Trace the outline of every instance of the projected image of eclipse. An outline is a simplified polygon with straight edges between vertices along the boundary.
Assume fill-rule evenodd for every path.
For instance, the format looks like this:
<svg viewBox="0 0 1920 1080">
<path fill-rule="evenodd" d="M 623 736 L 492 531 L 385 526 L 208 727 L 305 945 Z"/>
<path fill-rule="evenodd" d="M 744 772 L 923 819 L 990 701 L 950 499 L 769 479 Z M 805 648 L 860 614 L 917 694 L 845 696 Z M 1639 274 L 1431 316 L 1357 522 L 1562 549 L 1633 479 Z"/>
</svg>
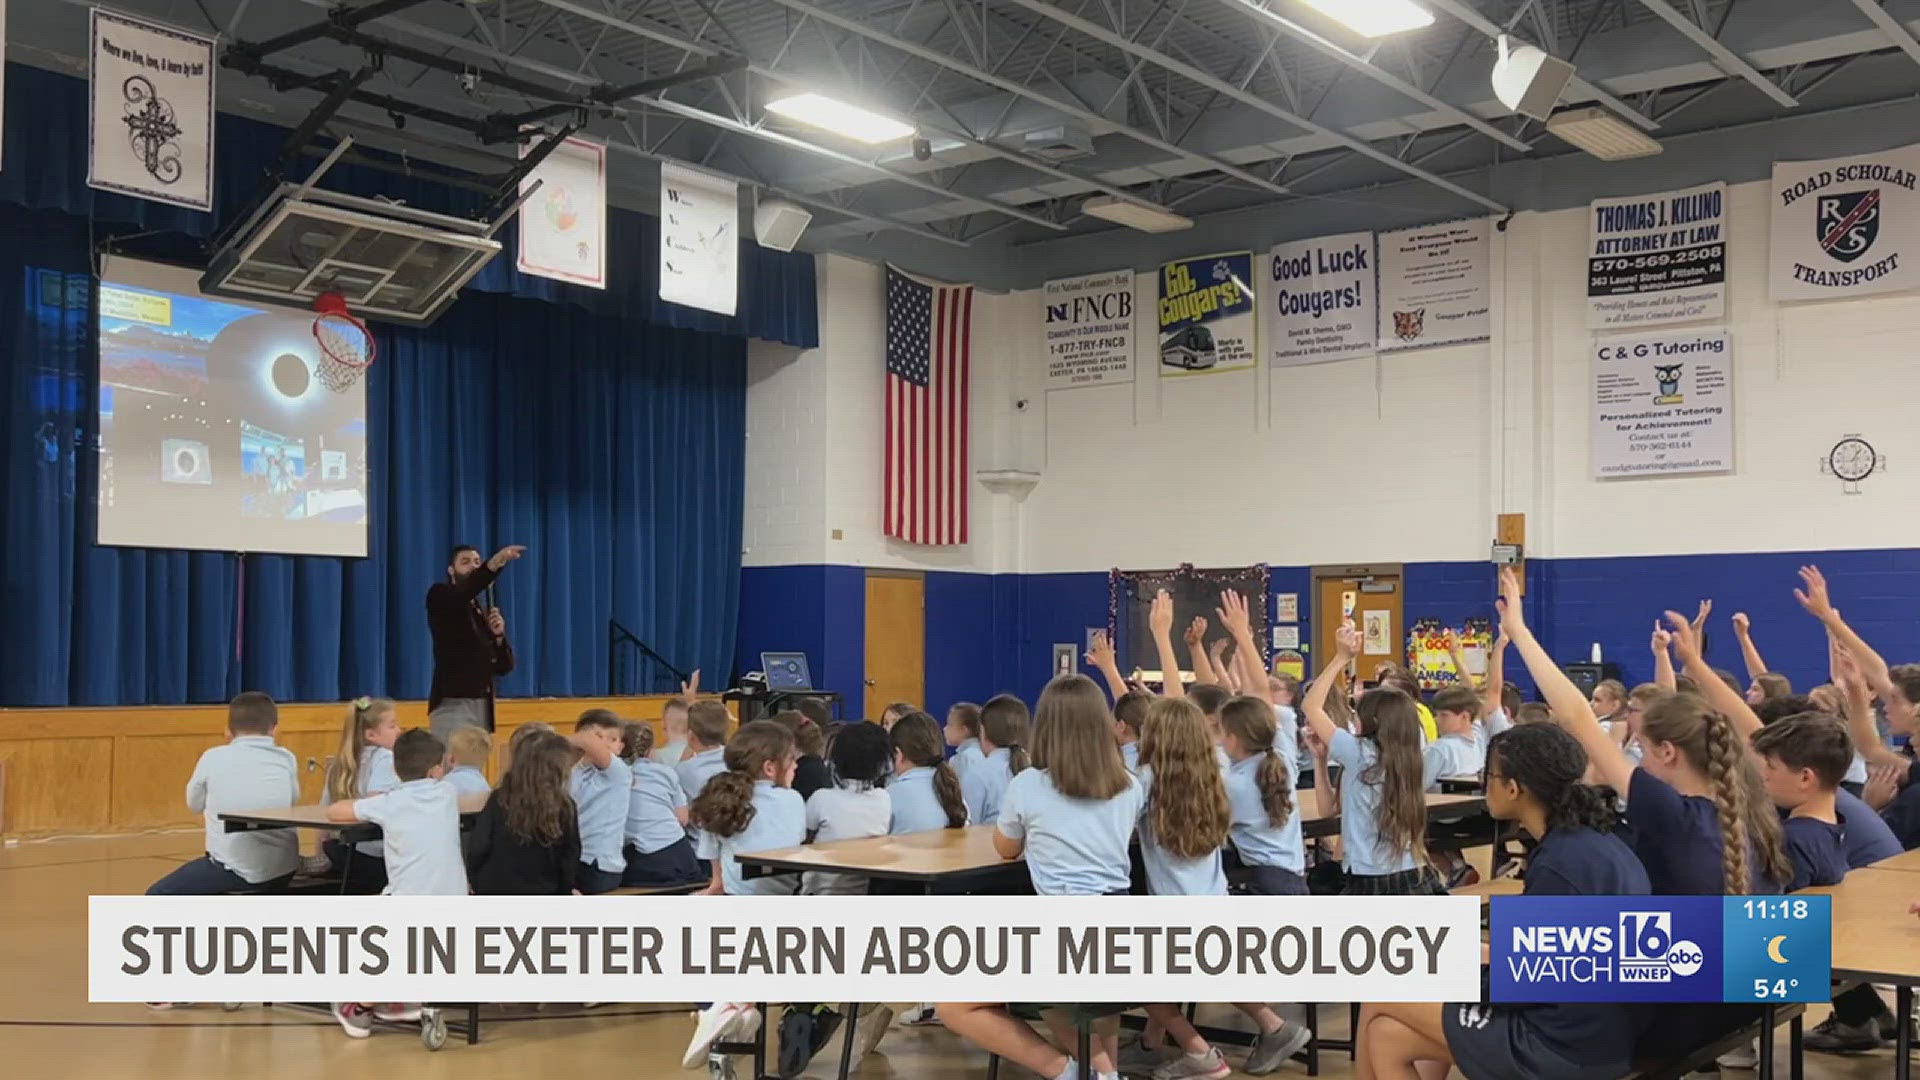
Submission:
<svg viewBox="0 0 1920 1080">
<path fill-rule="evenodd" d="M 305 360 L 291 353 L 281 353 L 271 364 L 270 376 L 275 389 L 287 397 L 297 398 L 307 392 L 311 382 L 311 375 Z"/>
</svg>

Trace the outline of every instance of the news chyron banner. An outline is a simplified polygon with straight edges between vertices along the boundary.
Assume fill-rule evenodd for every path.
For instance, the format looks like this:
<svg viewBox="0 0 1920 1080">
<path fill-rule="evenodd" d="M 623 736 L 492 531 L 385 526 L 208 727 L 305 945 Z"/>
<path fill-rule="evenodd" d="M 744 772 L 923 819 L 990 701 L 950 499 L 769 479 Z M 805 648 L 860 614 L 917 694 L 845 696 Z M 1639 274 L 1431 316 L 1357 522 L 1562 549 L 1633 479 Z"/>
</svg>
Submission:
<svg viewBox="0 0 1920 1080">
<path fill-rule="evenodd" d="M 1242 897 L 1137 897 L 927 896 L 904 906 L 896 898 L 859 896 L 625 897 L 402 896 L 371 897 L 167 897 L 91 896 L 88 997 L 95 1002 L 354 1001 L 607 1002 L 762 1001 L 1444 1001 L 1477 999 L 1480 988 L 1480 904 L 1474 897 L 1299 897 L 1276 903 Z"/>
<path fill-rule="evenodd" d="M 1674 322 L 1722 318 L 1725 313 L 1727 249 L 1724 182 L 1681 190 L 1593 201 L 1589 206 L 1590 248 L 1588 263 L 1588 325 L 1595 329 L 1620 329 Z"/>
<path fill-rule="evenodd" d="M 1784 896 L 1496 897 L 1491 901 L 1490 998 L 1494 1003 L 1568 1003 L 1699 1002 L 1754 1003 L 1823 1002 L 1830 998 L 1832 913 L 1830 896 Z"/>
<path fill-rule="evenodd" d="M 1775 162 L 1772 175 L 1771 266 L 1772 296 L 1775 300 L 1843 299 L 1920 287 L 1920 143 L 1857 157 L 1801 162 Z"/>
<path fill-rule="evenodd" d="M 1377 334 L 1377 286 L 1374 233 L 1364 232 L 1279 243 L 1270 250 L 1266 262 L 1266 294 L 1261 303 L 1261 336 L 1271 366 L 1292 366 L 1337 361 L 1374 354 Z"/>
<path fill-rule="evenodd" d="M 1043 327 L 1047 390 L 1057 390 L 1133 380 L 1134 326 L 1134 273 L 1129 269 L 1047 281 L 1043 290 Z"/>
</svg>

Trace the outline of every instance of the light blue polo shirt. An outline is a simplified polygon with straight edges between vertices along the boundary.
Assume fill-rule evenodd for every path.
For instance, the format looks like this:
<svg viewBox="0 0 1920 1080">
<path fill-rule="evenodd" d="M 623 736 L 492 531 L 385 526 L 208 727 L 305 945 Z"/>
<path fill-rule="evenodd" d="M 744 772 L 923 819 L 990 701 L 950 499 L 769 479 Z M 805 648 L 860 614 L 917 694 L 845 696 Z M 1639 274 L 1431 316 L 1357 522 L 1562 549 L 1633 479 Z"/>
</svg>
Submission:
<svg viewBox="0 0 1920 1080">
<path fill-rule="evenodd" d="M 393 752 L 387 748 L 369 744 L 363 747 L 360 760 L 355 793 L 357 797 L 365 797 L 396 789 L 401 783 L 395 770 Z M 359 853 L 378 858 L 384 858 L 384 846 L 381 840 L 359 842 L 355 847 Z"/>
<path fill-rule="evenodd" d="M 300 785 L 297 759 L 290 751 L 277 745 L 271 735 L 243 735 L 203 752 L 186 787 L 187 809 L 203 815 L 207 857 L 254 885 L 292 874 L 300 864 L 298 835 L 295 829 L 274 829 L 228 832 L 219 815 L 224 812 L 257 810 L 300 803 Z"/>
<path fill-rule="evenodd" d="M 726 771 L 724 760 L 724 746 L 703 751 L 686 758 L 674 767 L 683 792 L 689 800 L 697 798 L 708 780 L 713 776 Z"/>
<path fill-rule="evenodd" d="M 962 775 L 962 793 L 973 824 L 991 824 L 999 818 L 1004 794 L 1011 780 L 1010 751 L 1005 748 L 997 748 Z"/>
<path fill-rule="evenodd" d="M 577 809 L 581 842 L 581 860 L 604 871 L 622 873 L 626 867 L 623 847 L 632 773 L 624 760 L 614 757 L 604 769 L 595 767 L 590 761 L 582 761 L 574 767 L 570 788 Z"/>
<path fill-rule="evenodd" d="M 1372 739 L 1357 737 L 1346 729 L 1336 728 L 1329 746 L 1329 758 L 1344 768 L 1341 790 L 1341 829 L 1345 869 L 1349 874 L 1377 876 L 1415 869 L 1413 850 L 1383 851 L 1380 846 L 1378 821 L 1381 795 L 1379 785 L 1365 782 L 1365 773 L 1378 761 L 1378 748 Z"/>
<path fill-rule="evenodd" d="M 1299 717 L 1297 711 L 1288 706 L 1275 706 L 1277 732 L 1274 747 L 1294 775 L 1311 769 L 1313 765 L 1310 755 L 1304 752 L 1299 733 Z"/>
<path fill-rule="evenodd" d="M 1151 803 L 1154 770 L 1149 766 L 1140 769 L 1135 779 L 1140 790 L 1141 815 L 1138 829 L 1144 866 L 1150 893 L 1154 895 L 1226 895 L 1228 891 L 1220 849 L 1195 859 L 1183 859 L 1171 854 L 1156 841 L 1149 824 L 1147 811 Z"/>
<path fill-rule="evenodd" d="M 631 776 L 624 839 L 643 854 L 652 854 L 686 837 L 685 831 L 674 811 L 686 806 L 688 801 L 674 768 L 663 763 L 642 759 L 630 764 Z"/>
<path fill-rule="evenodd" d="M 1484 768 L 1486 743 L 1481 724 L 1475 721 L 1469 734 L 1446 734 L 1429 743 L 1423 750 L 1423 788 L 1438 792 L 1440 777 L 1479 776 Z"/>
<path fill-rule="evenodd" d="M 1107 800 L 1071 798 L 1058 793 L 1046 769 L 1029 768 L 1010 780 L 999 808 L 997 827 L 1009 839 L 1025 839 L 1025 860 L 1036 892 L 1041 895 L 1102 895 L 1130 888 L 1129 843 L 1143 806 L 1139 781 L 1131 776 L 1126 790 Z"/>
<path fill-rule="evenodd" d="M 1303 826 L 1296 791 L 1293 811 L 1282 826 L 1273 826 L 1258 787 L 1258 773 L 1263 755 L 1254 755 L 1230 765 L 1224 775 L 1230 810 L 1230 839 L 1243 864 L 1251 866 L 1273 866 L 1303 875 L 1305 870 Z M 1292 783 L 1295 777 L 1289 771 L 1288 782 Z M 1280 753 L 1283 767 L 1287 758 Z"/>
<path fill-rule="evenodd" d="M 1138 740 L 1134 742 L 1121 744 L 1120 748 L 1124 764 L 1129 772 L 1139 776 L 1141 769 L 1139 758 L 1140 752 Z"/>
<path fill-rule="evenodd" d="M 971 737 L 964 740 L 956 749 L 949 761 L 950 765 L 963 780 L 969 772 L 985 760 L 985 755 L 981 748 L 979 738 Z"/>
<path fill-rule="evenodd" d="M 459 795 L 485 795 L 491 791 L 491 787 L 483 772 L 475 766 L 462 765 L 455 767 L 443 776 L 443 781 L 452 785 Z"/>
<path fill-rule="evenodd" d="M 887 788 L 892 800 L 889 834 L 898 834 L 949 828 L 946 812 L 941 806 L 934 787 L 936 769 L 930 765 L 912 768 L 895 776 Z"/>
<path fill-rule="evenodd" d="M 755 781 L 751 802 L 755 810 L 752 819 L 740 833 L 722 838 L 702 830 L 698 838 L 697 854 L 700 858 L 719 861 L 723 890 L 726 895 L 792 895 L 798 886 L 796 875 L 786 874 L 744 879 L 736 855 L 798 846 L 806 842 L 806 806 L 798 793 L 789 788 L 778 787 L 768 780 Z"/>
<path fill-rule="evenodd" d="M 403 783 L 387 792 L 353 802 L 355 817 L 382 827 L 388 884 L 384 892 L 390 895 L 468 895 L 468 882 L 461 848 L 458 797 L 454 788 L 436 779 L 424 778 Z"/>
</svg>

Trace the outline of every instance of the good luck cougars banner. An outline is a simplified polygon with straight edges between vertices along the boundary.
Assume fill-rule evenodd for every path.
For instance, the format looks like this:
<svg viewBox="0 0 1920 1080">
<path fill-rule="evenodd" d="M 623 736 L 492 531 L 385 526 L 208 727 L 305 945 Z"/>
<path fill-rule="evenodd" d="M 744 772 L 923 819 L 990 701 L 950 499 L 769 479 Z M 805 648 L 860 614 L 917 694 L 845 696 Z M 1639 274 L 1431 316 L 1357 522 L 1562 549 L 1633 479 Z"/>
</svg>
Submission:
<svg viewBox="0 0 1920 1080">
<path fill-rule="evenodd" d="M 205 211 L 210 210 L 213 139 L 214 40 L 97 8 L 91 11 L 91 114 L 89 186 Z"/>
<path fill-rule="evenodd" d="M 1919 288 L 1920 281 L 1920 144 L 1863 156 L 1807 162 L 1776 162 L 1773 170 L 1771 239 L 1772 295 L 1775 300 L 1839 299 Z"/>
</svg>

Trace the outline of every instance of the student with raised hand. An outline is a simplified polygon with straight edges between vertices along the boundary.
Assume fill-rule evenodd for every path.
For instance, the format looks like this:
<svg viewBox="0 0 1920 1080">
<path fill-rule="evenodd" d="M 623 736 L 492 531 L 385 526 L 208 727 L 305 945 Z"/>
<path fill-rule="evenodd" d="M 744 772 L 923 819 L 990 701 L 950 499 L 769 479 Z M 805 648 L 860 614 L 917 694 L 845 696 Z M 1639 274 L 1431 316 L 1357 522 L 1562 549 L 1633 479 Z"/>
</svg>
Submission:
<svg viewBox="0 0 1920 1080">
<path fill-rule="evenodd" d="M 1208 659 L 1204 643 L 1208 622 L 1204 617 L 1196 616 L 1189 624 L 1184 634 L 1184 642 L 1187 647 L 1196 683 L 1217 683 L 1217 677 Z"/>
<path fill-rule="evenodd" d="M 962 788 L 970 818 L 974 824 L 991 824 L 998 818 L 1003 797 L 1011 781 L 1029 765 L 1030 713 L 1023 700 L 1009 694 L 1000 694 L 990 699 L 981 709 L 981 749 L 985 757 L 961 775 Z"/>
<path fill-rule="evenodd" d="M 1670 632 L 1656 618 L 1653 628 L 1650 641 L 1655 677 L 1653 681 L 1659 687 L 1671 691 L 1678 689 L 1677 676 L 1672 661 L 1671 650 L 1672 640 Z"/>
<path fill-rule="evenodd" d="M 1165 589 L 1153 594 L 1153 601 L 1147 608 L 1147 628 L 1153 635 L 1153 647 L 1160 660 L 1160 694 L 1165 697 L 1185 697 L 1187 692 L 1180 680 L 1180 658 L 1173 652 L 1173 597 L 1168 595 Z M 1201 674 L 1196 671 L 1193 677 L 1198 680 Z"/>
<path fill-rule="evenodd" d="M 1798 569 L 1805 589 L 1794 589 L 1795 599 L 1808 613 L 1821 622 L 1846 655 L 1851 657 L 1870 690 L 1885 703 L 1890 726 L 1896 722 L 1896 716 L 1908 729 L 1912 727 L 1915 702 L 1892 677 L 1892 670 L 1887 663 L 1843 618 L 1831 600 L 1826 580 L 1818 567 L 1809 565 Z"/>
<path fill-rule="evenodd" d="M 1771 698 L 1787 696 L 1793 693 L 1791 683 L 1787 678 L 1768 669 L 1751 635 L 1751 619 L 1743 612 L 1736 612 L 1732 618 L 1734 633 L 1741 646 L 1743 661 L 1750 683 L 1746 691 L 1746 700 L 1753 706 Z"/>
<path fill-rule="evenodd" d="M 1336 633 L 1336 653 L 1307 692 L 1302 708 L 1311 729 L 1327 748 L 1329 758 L 1343 767 L 1341 794 L 1341 841 L 1346 876 L 1344 892 L 1354 895 L 1438 895 L 1446 890 L 1424 863 L 1424 840 L 1427 828 L 1420 722 L 1412 700 L 1403 691 L 1383 686 L 1365 692 L 1356 707 L 1356 731 L 1339 728 L 1327 713 L 1326 702 L 1339 676 L 1360 652 L 1360 635 L 1349 619 Z"/>
<path fill-rule="evenodd" d="M 1500 572 L 1502 624 L 1551 708 L 1553 719 L 1582 744 L 1601 782 L 1624 794 L 1631 845 L 1645 867 L 1654 895 L 1741 895 L 1776 892 L 1792 874 L 1780 846 L 1780 824 L 1776 813 L 1759 794 L 1761 784 L 1744 739 L 1728 718 L 1695 693 L 1679 693 L 1651 707 L 1641 719 L 1643 759 L 1637 766 L 1600 726 L 1585 698 L 1534 637 L 1525 620 L 1518 579 L 1509 568 Z"/>
<path fill-rule="evenodd" d="M 1308 764 L 1300 745 L 1298 714 L 1290 698 L 1286 703 L 1275 700 L 1252 632 L 1250 607 L 1246 598 L 1232 590 L 1224 590 L 1216 616 L 1232 638 L 1240 668 L 1244 695 L 1268 703 L 1274 712 L 1275 735 L 1271 743 L 1288 772 L 1289 787 L 1296 773 Z M 1224 706 L 1220 727 L 1223 752 L 1225 747 Z M 1226 755 L 1231 763 L 1231 752 Z"/>
</svg>

